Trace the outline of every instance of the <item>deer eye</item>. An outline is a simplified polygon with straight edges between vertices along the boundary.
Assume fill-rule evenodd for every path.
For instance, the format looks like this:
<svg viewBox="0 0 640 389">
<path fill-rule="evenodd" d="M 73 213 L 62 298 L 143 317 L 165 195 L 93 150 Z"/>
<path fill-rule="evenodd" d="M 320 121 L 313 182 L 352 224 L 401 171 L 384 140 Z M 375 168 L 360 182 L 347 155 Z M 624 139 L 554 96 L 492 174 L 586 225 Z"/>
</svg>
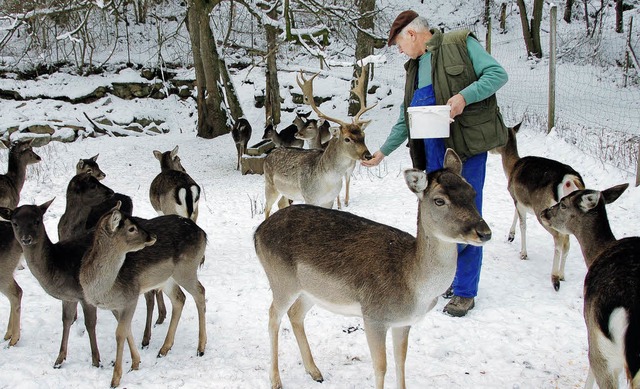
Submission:
<svg viewBox="0 0 640 389">
<path fill-rule="evenodd" d="M 445 200 L 441 198 L 437 198 L 434 200 L 434 204 L 437 206 L 441 206 L 445 205 Z"/>
<path fill-rule="evenodd" d="M 346 138 L 343 140 L 347 143 L 350 143 L 351 141 L 351 139 L 350 138 Z"/>
<path fill-rule="evenodd" d="M 134 226 L 130 226 L 128 230 L 129 233 L 133 233 L 136 232 L 136 227 Z"/>
<path fill-rule="evenodd" d="M 559 205 L 559 206 L 561 210 L 565 210 L 567 208 L 565 204 L 561 202 Z"/>
</svg>

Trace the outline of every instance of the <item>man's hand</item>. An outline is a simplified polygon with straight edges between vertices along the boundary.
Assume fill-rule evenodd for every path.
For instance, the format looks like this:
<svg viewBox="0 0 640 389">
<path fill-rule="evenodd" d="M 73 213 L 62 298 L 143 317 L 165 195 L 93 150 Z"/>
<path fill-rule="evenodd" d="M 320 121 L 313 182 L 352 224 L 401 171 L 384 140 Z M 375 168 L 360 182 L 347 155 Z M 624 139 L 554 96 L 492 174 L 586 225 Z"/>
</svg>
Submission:
<svg viewBox="0 0 640 389">
<path fill-rule="evenodd" d="M 385 155 L 379 150 L 375 152 L 374 151 L 373 158 L 369 160 L 365 160 L 361 161 L 361 165 L 367 167 L 374 167 L 376 166 L 384 159 Z"/>
<path fill-rule="evenodd" d="M 462 113 L 466 105 L 466 102 L 464 98 L 461 94 L 456 94 L 449 99 L 446 104 L 451 106 L 450 117 L 452 119 Z"/>
</svg>

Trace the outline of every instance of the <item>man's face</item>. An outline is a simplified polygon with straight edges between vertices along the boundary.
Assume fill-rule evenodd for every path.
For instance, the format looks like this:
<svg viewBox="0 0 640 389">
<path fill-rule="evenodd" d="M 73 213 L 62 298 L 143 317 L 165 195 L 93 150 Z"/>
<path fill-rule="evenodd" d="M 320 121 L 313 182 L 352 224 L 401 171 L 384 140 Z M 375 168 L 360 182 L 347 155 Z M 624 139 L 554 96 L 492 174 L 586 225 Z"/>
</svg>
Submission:
<svg viewBox="0 0 640 389">
<path fill-rule="evenodd" d="M 398 48 L 400 53 L 403 53 L 413 59 L 416 59 L 425 53 L 425 49 L 418 39 L 417 33 L 413 30 L 409 29 L 409 30 L 403 32 L 398 35 L 395 40 L 395 44 Z"/>
</svg>

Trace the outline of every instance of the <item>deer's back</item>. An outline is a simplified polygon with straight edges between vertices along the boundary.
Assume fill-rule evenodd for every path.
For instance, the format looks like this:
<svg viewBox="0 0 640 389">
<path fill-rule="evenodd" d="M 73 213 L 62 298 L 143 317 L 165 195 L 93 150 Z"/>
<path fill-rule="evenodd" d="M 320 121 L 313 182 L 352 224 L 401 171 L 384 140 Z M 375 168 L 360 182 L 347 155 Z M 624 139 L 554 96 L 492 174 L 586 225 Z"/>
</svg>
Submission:
<svg viewBox="0 0 640 389">
<path fill-rule="evenodd" d="M 609 329 L 609 317 L 614 309 L 620 307 L 624 308 L 628 315 L 629 324 L 625 341 L 627 362 L 633 377 L 640 371 L 640 237 L 630 237 L 617 241 L 609 246 L 597 257 L 589 268 L 584 282 L 585 302 L 585 315 L 589 314 L 596 319 L 599 329 L 607 336 L 611 336 Z"/>
<path fill-rule="evenodd" d="M 168 170 L 157 175 L 152 182 L 150 188 L 150 196 L 157 197 L 167 193 L 173 193 L 178 188 L 187 188 L 193 185 L 197 185 L 190 175 L 184 172 L 175 170 Z"/>
<path fill-rule="evenodd" d="M 19 201 L 19 193 L 17 188 L 13 180 L 6 175 L 0 175 L 0 206 L 9 208 L 14 209 L 17 205 Z"/>
<path fill-rule="evenodd" d="M 86 220 L 85 230 L 89 230 L 95 227 L 102 216 L 116 206 L 119 201 L 120 203 L 120 211 L 126 215 L 132 215 L 133 207 L 133 203 L 131 197 L 120 193 L 115 193 L 112 197 L 104 201 L 97 205 L 92 207 Z"/>
<path fill-rule="evenodd" d="M 399 302 L 410 296 L 405 280 L 411 276 L 414 264 L 411 259 L 415 257 L 415 238 L 406 232 L 345 212 L 327 209 L 309 205 L 292 205 L 275 213 L 259 226 L 254 235 L 256 251 L 271 282 L 295 282 L 303 289 L 320 298 L 335 300 L 335 304 L 357 303 L 362 305 L 363 310 L 373 309 L 374 301 L 382 299 L 395 299 Z M 322 297 L 327 291 L 330 295 Z"/>
</svg>

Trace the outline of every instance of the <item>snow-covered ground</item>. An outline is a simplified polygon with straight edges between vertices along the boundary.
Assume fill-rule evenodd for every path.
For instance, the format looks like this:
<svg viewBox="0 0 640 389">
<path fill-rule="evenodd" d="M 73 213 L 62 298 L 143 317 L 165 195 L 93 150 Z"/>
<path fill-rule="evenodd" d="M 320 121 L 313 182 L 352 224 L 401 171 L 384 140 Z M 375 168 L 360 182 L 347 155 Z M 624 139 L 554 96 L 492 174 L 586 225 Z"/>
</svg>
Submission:
<svg viewBox="0 0 640 389">
<path fill-rule="evenodd" d="M 64 211 L 66 186 L 73 174 L 77 160 L 99 154 L 98 162 L 107 175 L 104 184 L 133 198 L 135 215 L 148 218 L 156 216 L 148 200 L 149 185 L 160 169 L 152 150 L 167 151 L 178 145 L 183 165 L 203 189 L 198 223 L 208 234 L 207 258 L 198 276 L 206 289 L 208 345 L 204 357 L 196 357 L 197 313 L 192 299 L 188 296 L 173 348 L 165 358 L 155 358 L 169 324 L 155 327 L 149 348 L 142 351 L 141 369 L 124 374 L 120 386 L 130 388 L 184 387 L 229 388 L 268 388 L 269 345 L 267 324 L 271 293 L 253 248 L 252 233 L 263 219 L 264 184 L 262 175 L 241 175 L 235 168 L 236 151 L 230 135 L 210 140 L 196 138 L 194 104 L 171 98 L 160 102 L 126 102 L 111 96 L 82 107 L 59 103 L 58 109 L 69 116 L 83 110 L 122 115 L 152 116 L 163 110 L 171 118 L 172 132 L 160 136 L 87 138 L 70 144 L 55 142 L 36 150 L 43 162 L 29 168 L 21 204 L 40 204 L 56 197 L 44 219 L 51 240 L 57 241 L 57 224 Z M 409 388 L 575 388 L 583 386 L 587 371 L 586 331 L 582 316 L 582 287 L 586 266 L 574 237 L 566 266 L 566 279 L 557 293 L 549 282 L 554 245 L 551 237 L 530 215 L 528 221 L 528 261 L 519 260 L 520 233 L 512 244 L 506 239 L 514 211 L 499 156 L 489 155 L 484 215 L 494 234 L 486 247 L 477 305 L 464 319 L 443 315 L 444 299 L 411 331 L 406 370 Z M 69 388 L 108 387 L 115 355 L 115 320 L 110 312 L 100 311 L 97 332 L 103 368 L 93 368 L 81 310 L 70 337 L 68 358 L 61 369 L 52 369 L 61 337 L 61 302 L 47 295 L 27 269 L 14 273 L 24 292 L 22 304 L 22 337 L 15 347 L 0 349 L 0 388 Z M 307 315 L 306 325 L 311 347 L 326 382 L 318 384 L 306 374 L 287 318 L 283 319 L 280 348 L 281 377 L 286 388 L 374 388 L 373 368 L 360 318 L 338 316 L 316 308 Z M 351 182 L 351 205 L 345 210 L 416 234 L 416 196 L 406 188 L 401 172 L 411 166 L 407 150 L 403 146 L 376 168 L 357 167 Z M 559 139 L 554 133 L 545 136 L 524 125 L 519 138 L 520 155 L 538 155 L 558 159 L 580 171 L 588 187 L 600 190 L 634 178 L 598 161 Z M 631 188 L 607 208 L 614 233 L 619 237 L 638 235 L 640 222 L 637 218 L 640 190 Z M 234 77 L 247 117 L 254 127 L 251 144 L 259 142 L 264 124 L 263 111 L 252 107 L 252 97 L 265 78 L 257 70 L 241 72 Z M 380 104 L 364 116 L 373 120 L 366 131 L 366 142 L 372 153 L 381 145 L 398 114 L 398 108 Z M 29 117 L 43 114 L 44 100 L 25 102 L 3 101 L 3 109 Z M 316 89 L 319 94 L 348 90 L 347 82 L 337 78 L 317 78 Z M 346 105 L 336 98 L 320 107 L 326 114 L 346 119 Z M 137 344 L 141 340 L 144 321 L 144 301 L 141 297 L 133 324 Z M 0 296 L 0 326 L 7 325 L 9 302 Z M 389 349 L 387 383 L 395 388 L 394 360 Z M 393 87 L 387 99 L 399 103 L 401 92 Z M 283 74 L 281 82 L 294 84 L 292 73 Z M 6 170 L 7 152 L 2 150 L 0 163 Z M 66 87 L 71 95 L 80 86 L 70 82 Z M 125 372 L 131 363 L 125 351 Z M 45 80 L 40 80 L 38 88 L 47 88 Z M 250 78 L 254 84 L 240 82 Z"/>
</svg>

